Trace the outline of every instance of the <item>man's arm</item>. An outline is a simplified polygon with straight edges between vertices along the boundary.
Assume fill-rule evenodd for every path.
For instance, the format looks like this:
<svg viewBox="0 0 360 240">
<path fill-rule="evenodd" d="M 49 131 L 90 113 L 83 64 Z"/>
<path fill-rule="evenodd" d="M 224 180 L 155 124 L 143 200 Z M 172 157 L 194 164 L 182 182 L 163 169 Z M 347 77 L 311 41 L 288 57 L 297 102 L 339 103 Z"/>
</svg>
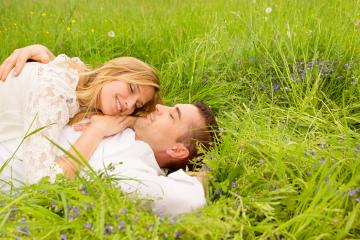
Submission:
<svg viewBox="0 0 360 240">
<path fill-rule="evenodd" d="M 36 45 L 32 45 L 14 50 L 12 54 L 4 61 L 0 67 L 0 80 L 5 80 L 12 69 L 15 68 L 14 72 L 15 76 L 18 76 L 22 70 L 25 64 L 28 60 L 32 60 L 43 63 L 47 63 L 51 61 L 55 58 L 54 54 L 47 48 L 45 46 L 38 44 L 34 44 Z"/>
</svg>

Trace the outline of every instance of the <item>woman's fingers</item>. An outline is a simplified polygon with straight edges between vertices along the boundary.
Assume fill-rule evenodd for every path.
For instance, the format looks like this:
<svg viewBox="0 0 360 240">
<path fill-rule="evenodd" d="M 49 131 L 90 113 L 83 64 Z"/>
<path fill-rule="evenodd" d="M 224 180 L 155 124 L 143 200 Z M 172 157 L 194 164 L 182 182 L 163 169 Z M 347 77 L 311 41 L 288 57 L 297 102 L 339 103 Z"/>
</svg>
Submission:
<svg viewBox="0 0 360 240">
<path fill-rule="evenodd" d="M 7 77 L 10 71 L 12 70 L 16 63 L 16 59 L 18 54 L 19 53 L 15 50 L 9 57 L 5 59 L 5 61 L 1 64 L 0 69 L 0 80 L 6 80 Z"/>
<path fill-rule="evenodd" d="M 72 126 L 75 131 L 83 131 L 88 128 L 88 125 L 89 127 L 90 123 L 78 123 L 76 124 L 75 124 Z"/>
</svg>

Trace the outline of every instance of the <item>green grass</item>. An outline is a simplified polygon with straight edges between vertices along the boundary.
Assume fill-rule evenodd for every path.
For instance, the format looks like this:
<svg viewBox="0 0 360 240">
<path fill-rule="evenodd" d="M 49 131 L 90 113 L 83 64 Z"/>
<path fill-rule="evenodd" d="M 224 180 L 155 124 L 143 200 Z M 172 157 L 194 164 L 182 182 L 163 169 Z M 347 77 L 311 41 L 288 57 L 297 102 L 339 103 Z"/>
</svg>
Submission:
<svg viewBox="0 0 360 240">
<path fill-rule="evenodd" d="M 14 49 L 33 43 L 42 43 L 55 52 L 80 57 L 84 62 L 95 65 L 117 56 L 129 55 L 137 57 L 155 66 L 160 72 L 163 96 L 168 104 L 201 100 L 211 105 L 223 130 L 221 142 L 203 159 L 208 167 L 207 206 L 195 212 L 173 219 L 152 214 L 146 210 L 146 204 L 130 200 L 115 188 L 107 177 L 69 180 L 59 178 L 57 184 L 48 184 L 45 180 L 20 192 L 16 191 L 0 196 L 0 235 L 5 239 L 60 239 L 63 233 L 69 239 L 255 239 L 360 239 L 360 70 L 360 1 L 327 0 L 227 1 L 139 1 L 78 1 L 72 0 L 38 1 L 2 0 L 0 4 L 0 58 L 5 59 Z M 115 37 L 108 37 L 108 31 L 114 31 Z M 273 8 L 271 13 L 264 12 L 267 7 Z"/>
</svg>

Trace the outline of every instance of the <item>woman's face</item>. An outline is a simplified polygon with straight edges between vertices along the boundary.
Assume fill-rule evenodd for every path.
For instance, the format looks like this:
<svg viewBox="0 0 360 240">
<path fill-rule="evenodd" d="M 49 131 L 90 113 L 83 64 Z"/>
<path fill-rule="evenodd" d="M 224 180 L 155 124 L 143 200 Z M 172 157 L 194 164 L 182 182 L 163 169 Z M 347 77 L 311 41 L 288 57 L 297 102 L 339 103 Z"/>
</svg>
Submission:
<svg viewBox="0 0 360 240">
<path fill-rule="evenodd" d="M 142 85 L 129 83 L 119 80 L 115 80 L 105 84 L 101 91 L 100 96 L 100 109 L 104 115 L 131 115 L 136 109 L 140 108 L 151 100 L 154 96 L 155 92 L 155 88 L 151 86 Z"/>
</svg>

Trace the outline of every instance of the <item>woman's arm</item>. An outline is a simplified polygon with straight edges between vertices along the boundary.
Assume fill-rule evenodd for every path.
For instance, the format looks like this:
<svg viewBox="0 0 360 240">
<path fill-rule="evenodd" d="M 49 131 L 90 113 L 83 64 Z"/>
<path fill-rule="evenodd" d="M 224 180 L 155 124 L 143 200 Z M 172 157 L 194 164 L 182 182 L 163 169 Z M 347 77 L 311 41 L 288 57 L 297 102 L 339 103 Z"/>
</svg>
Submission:
<svg viewBox="0 0 360 240">
<path fill-rule="evenodd" d="M 0 67 L 0 80 L 6 80 L 9 73 L 15 67 L 14 73 L 17 77 L 22 70 L 25 64 L 29 60 L 33 60 L 37 62 L 46 63 L 52 61 L 55 57 L 53 53 L 45 46 L 38 44 L 34 44 L 36 45 L 32 45 L 14 50 L 12 54 L 7 58 L 3 62 Z"/>
<path fill-rule="evenodd" d="M 81 153 L 82 157 L 88 161 L 89 160 L 99 144 L 105 137 L 113 135 L 118 133 L 124 130 L 125 128 L 132 127 L 135 121 L 136 117 L 126 116 L 115 116 L 95 115 L 90 118 L 90 123 L 81 123 L 73 126 L 75 130 L 83 131 L 82 135 L 79 138 L 68 151 L 71 154 L 75 156 L 77 155 L 73 149 L 74 148 Z M 57 162 L 62 169 L 65 175 L 70 177 L 75 176 L 77 171 L 81 170 L 82 166 L 80 163 L 64 155 L 56 160 Z"/>
</svg>

